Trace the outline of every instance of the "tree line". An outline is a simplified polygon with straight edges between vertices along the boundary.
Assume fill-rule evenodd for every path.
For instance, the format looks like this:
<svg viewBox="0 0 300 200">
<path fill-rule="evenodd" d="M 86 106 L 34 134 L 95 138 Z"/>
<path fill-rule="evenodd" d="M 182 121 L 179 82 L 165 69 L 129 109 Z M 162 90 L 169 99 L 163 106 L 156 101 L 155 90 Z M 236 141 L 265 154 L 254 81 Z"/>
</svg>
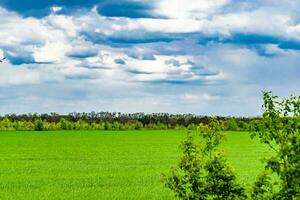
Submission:
<svg viewBox="0 0 300 200">
<path fill-rule="evenodd" d="M 104 112 L 78 113 L 74 112 L 66 115 L 61 115 L 56 113 L 44 114 L 31 113 L 29 114 L 10 114 L 0 117 L 0 131 L 26 131 L 61 130 L 139 130 L 143 129 L 152 130 L 175 129 L 196 129 L 199 124 L 208 124 L 211 119 L 214 118 L 223 123 L 224 130 L 238 131 L 245 131 L 249 130 L 252 122 L 261 119 L 258 117 L 216 117 L 204 116 L 189 114 L 179 114 L 157 113 L 150 114 L 138 113 L 127 114 L 118 112 Z"/>
</svg>

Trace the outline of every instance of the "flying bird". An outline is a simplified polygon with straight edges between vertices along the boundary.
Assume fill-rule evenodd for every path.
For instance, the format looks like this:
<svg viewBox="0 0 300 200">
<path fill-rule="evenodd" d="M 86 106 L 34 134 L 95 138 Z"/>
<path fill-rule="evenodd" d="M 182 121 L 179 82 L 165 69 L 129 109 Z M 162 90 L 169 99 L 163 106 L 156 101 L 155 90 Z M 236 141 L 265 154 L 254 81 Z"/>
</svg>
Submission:
<svg viewBox="0 0 300 200">
<path fill-rule="evenodd" d="M 0 62 L 1 64 L 6 58 L 5 57 L 1 59 Z"/>
</svg>

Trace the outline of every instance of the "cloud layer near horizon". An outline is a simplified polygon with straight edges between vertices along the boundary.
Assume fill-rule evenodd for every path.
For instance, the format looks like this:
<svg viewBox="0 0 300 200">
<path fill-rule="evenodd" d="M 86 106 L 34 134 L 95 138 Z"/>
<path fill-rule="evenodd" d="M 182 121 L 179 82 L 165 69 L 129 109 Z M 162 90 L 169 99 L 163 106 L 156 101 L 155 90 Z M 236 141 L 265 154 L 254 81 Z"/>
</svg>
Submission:
<svg viewBox="0 0 300 200">
<path fill-rule="evenodd" d="M 0 56 L 7 56 L 7 62 L 0 64 L 0 113 L 54 112 L 91 111 L 105 110 L 127 112 L 161 112 L 230 115 L 259 115 L 261 90 L 269 89 L 280 95 L 299 94 L 300 77 L 300 3 L 290 0 L 286 0 L 275 3 L 269 0 L 253 1 L 215 0 L 208 1 L 176 0 L 166 0 L 144 1 L 140 0 L 112 1 L 101 0 L 73 1 L 43 1 L 37 4 L 31 0 L 19 2 L 12 0 L 0 0 Z"/>
</svg>

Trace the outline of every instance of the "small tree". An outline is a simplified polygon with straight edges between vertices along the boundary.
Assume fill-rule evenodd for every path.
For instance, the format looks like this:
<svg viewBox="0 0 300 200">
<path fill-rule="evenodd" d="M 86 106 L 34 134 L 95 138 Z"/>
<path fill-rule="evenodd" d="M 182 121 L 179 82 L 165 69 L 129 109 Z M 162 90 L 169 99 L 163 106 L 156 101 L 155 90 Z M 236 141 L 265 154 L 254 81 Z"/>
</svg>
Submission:
<svg viewBox="0 0 300 200">
<path fill-rule="evenodd" d="M 34 123 L 34 130 L 39 131 L 43 131 L 44 130 L 44 126 L 43 121 L 39 118 L 35 120 Z"/>
<path fill-rule="evenodd" d="M 200 125 L 198 129 L 200 134 L 200 138 L 202 153 L 207 159 L 205 166 L 205 170 L 207 171 L 206 182 L 207 183 L 206 187 L 209 194 L 209 199 L 217 200 L 236 199 L 246 199 L 245 189 L 237 183 L 236 177 L 232 169 L 228 165 L 224 157 L 218 149 L 219 145 L 225 140 L 225 135 L 221 131 L 224 125 L 215 119 L 211 119 L 208 125 Z"/>
<path fill-rule="evenodd" d="M 231 131 L 235 131 L 239 130 L 239 127 L 237 121 L 233 118 L 231 117 L 225 120 L 225 130 Z"/>
<path fill-rule="evenodd" d="M 3 131 L 11 131 L 15 130 L 14 126 L 14 122 L 11 121 L 8 117 L 4 117 L 0 122 L 0 130 Z"/>
<path fill-rule="evenodd" d="M 279 178 L 279 182 L 273 182 L 267 174 L 259 177 L 253 189 L 252 196 L 265 197 L 264 199 L 300 199 L 300 97 L 291 96 L 290 98 L 285 98 L 279 101 L 277 96 L 273 96 L 271 92 L 267 91 L 263 93 L 264 104 L 263 105 L 263 118 L 254 125 L 255 131 L 252 135 L 252 137 L 257 135 L 261 142 L 269 146 L 274 152 L 274 156 L 266 160 L 266 170 L 270 170 L 272 174 L 276 174 Z M 279 190 L 275 192 L 272 189 L 275 184 L 279 184 Z M 259 184 L 267 189 L 261 190 L 256 190 Z"/>
<path fill-rule="evenodd" d="M 236 180 L 236 176 L 231 168 L 228 166 L 224 157 L 220 155 L 216 155 L 207 163 L 206 168 L 206 169 L 208 173 L 206 179 L 207 183 L 207 187 L 208 193 L 209 193 L 211 198 L 210 199 L 218 200 L 222 200 L 231 199 L 229 200 L 238 199 L 246 199 L 247 197 L 245 193 L 245 189 L 240 185 L 238 184 Z"/>
<path fill-rule="evenodd" d="M 205 200 L 207 195 L 205 178 L 205 174 L 204 165 L 205 165 L 204 160 L 200 152 L 199 146 L 194 142 L 194 139 L 190 131 L 188 131 L 186 139 L 179 145 L 184 155 L 179 159 L 178 168 L 172 168 L 170 175 L 164 175 L 165 185 L 167 187 L 173 191 L 177 197 L 187 200 L 199 199 L 200 200 Z"/>
<path fill-rule="evenodd" d="M 178 198 L 191 200 L 195 199 L 199 200 L 204 199 L 221 200 L 245 199 L 246 197 L 244 188 L 237 183 L 235 174 L 233 172 L 227 164 L 225 159 L 218 150 L 218 147 L 223 140 L 225 136 L 220 132 L 222 128 L 221 124 L 216 120 L 214 119 L 210 121 L 209 125 L 202 125 L 198 127 L 198 130 L 200 138 L 200 142 L 198 143 L 194 141 L 192 134 L 188 132 L 187 137 L 181 144 L 180 146 L 183 152 L 183 156 L 181 157 L 177 168 L 172 168 L 170 175 L 164 175 L 165 186 L 172 190 Z"/>
</svg>

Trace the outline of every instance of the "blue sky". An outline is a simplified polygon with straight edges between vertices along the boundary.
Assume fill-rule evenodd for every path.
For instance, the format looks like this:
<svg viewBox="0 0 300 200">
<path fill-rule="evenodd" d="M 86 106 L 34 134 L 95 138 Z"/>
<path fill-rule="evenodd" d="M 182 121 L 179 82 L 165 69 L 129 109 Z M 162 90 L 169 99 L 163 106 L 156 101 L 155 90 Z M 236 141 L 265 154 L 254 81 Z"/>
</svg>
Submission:
<svg viewBox="0 0 300 200">
<path fill-rule="evenodd" d="M 279 96 L 300 95 L 300 1 L 290 0 L 275 1 L 267 0 L 158 0 L 84 0 L 47 0 L 43 1 L 27 0 L 0 0 L 0 57 L 7 57 L 6 62 L 0 64 L 0 114 L 12 113 L 47 112 L 67 113 L 75 111 L 80 112 L 101 111 L 190 113 L 208 115 L 256 116 L 260 114 L 262 90 L 269 89 Z"/>
</svg>

